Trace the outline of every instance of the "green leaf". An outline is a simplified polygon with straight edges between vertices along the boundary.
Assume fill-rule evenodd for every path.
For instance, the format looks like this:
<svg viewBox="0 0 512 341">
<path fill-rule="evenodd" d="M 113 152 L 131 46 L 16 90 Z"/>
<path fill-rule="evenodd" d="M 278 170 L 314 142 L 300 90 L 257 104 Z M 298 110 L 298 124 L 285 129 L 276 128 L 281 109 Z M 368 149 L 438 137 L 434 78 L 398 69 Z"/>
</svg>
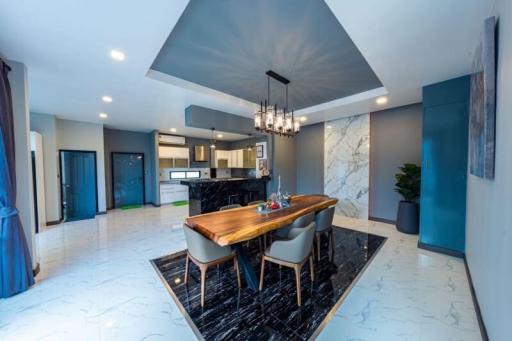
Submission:
<svg viewBox="0 0 512 341">
<path fill-rule="evenodd" d="M 394 176 L 396 181 L 394 190 L 398 193 L 407 201 L 414 202 L 418 199 L 420 195 L 421 181 L 421 167 L 411 163 L 405 163 L 404 165 L 397 168 L 401 171 Z"/>
</svg>

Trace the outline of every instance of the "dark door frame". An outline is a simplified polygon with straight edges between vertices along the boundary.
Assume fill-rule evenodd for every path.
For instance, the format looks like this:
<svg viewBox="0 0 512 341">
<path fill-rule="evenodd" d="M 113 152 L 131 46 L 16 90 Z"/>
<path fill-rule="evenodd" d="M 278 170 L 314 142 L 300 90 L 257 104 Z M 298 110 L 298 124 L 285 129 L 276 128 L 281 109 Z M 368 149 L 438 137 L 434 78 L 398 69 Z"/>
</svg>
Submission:
<svg viewBox="0 0 512 341">
<path fill-rule="evenodd" d="M 63 149 L 59 149 L 59 174 L 60 192 L 61 220 L 65 219 L 64 218 L 63 194 L 62 186 L 63 188 L 62 179 L 62 152 L 68 152 L 89 153 L 93 153 L 94 157 L 94 166 L 95 180 L 96 214 L 98 214 L 98 200 L 99 202 L 98 193 L 98 185 L 97 162 L 97 152 L 92 150 L 79 150 Z"/>
<path fill-rule="evenodd" d="M 114 154 L 134 155 L 141 156 L 142 156 L 142 181 L 143 189 L 142 187 L 143 201 L 143 205 L 146 204 L 145 185 L 145 157 L 144 153 L 140 152 L 111 152 L 111 181 L 112 203 L 112 208 L 116 208 L 115 200 L 114 183 Z"/>
</svg>

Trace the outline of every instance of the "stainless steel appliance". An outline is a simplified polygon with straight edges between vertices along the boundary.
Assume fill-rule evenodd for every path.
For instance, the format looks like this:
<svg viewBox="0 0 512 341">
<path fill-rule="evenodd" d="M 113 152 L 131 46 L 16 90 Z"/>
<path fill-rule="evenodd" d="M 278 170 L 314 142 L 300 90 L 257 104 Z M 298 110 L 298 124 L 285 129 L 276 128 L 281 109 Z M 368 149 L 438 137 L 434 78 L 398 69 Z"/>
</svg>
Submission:
<svg viewBox="0 0 512 341">
<path fill-rule="evenodd" d="M 205 162 L 209 161 L 209 149 L 207 146 L 203 145 L 195 145 L 194 148 L 194 160 L 198 162 Z"/>
</svg>

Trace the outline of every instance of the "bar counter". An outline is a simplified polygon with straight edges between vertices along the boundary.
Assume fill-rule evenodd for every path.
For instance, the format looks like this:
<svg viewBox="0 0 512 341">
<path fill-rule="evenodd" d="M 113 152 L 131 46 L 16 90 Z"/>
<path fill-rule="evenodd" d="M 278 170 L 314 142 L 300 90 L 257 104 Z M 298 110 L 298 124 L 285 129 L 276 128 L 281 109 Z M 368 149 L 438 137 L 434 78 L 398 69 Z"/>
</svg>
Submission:
<svg viewBox="0 0 512 341">
<path fill-rule="evenodd" d="M 251 201 L 262 200 L 266 200 L 266 184 L 267 180 L 255 178 L 215 178 L 213 179 L 197 179 L 181 180 L 180 184 L 189 186 L 189 216 L 193 216 L 206 213 L 217 211 L 223 206 L 230 204 L 238 204 L 245 205 Z"/>
</svg>

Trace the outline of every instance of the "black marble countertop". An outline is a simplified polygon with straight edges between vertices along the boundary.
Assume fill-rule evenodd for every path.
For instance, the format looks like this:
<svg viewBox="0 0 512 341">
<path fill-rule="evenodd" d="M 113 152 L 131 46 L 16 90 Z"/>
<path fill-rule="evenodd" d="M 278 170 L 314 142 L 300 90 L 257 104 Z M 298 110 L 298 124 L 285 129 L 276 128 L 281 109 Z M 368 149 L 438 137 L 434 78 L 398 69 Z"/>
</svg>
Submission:
<svg viewBox="0 0 512 341">
<path fill-rule="evenodd" d="M 180 183 L 184 185 L 191 185 L 195 184 L 212 183 L 226 182 L 243 181 L 266 181 L 265 179 L 259 178 L 248 178 L 236 177 L 234 178 L 215 178 L 191 179 L 181 180 Z"/>
</svg>

